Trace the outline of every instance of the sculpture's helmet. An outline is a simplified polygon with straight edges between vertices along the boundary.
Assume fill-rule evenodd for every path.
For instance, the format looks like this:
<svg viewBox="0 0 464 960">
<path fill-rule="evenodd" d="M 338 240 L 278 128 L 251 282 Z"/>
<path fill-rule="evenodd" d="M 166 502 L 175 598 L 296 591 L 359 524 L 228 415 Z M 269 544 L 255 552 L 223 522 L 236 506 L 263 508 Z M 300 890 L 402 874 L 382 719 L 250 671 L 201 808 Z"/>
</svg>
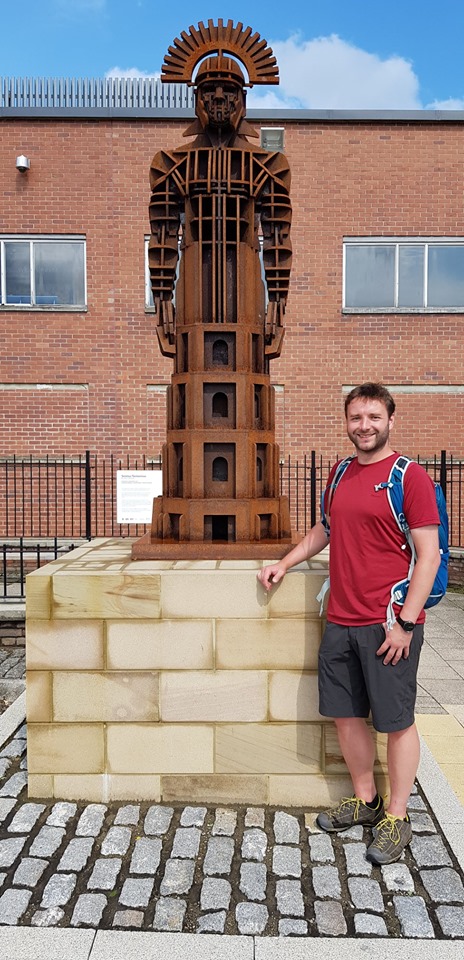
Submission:
<svg viewBox="0 0 464 960">
<path fill-rule="evenodd" d="M 196 113 L 203 127 L 209 126 L 220 127 L 231 127 L 236 130 L 245 113 L 245 94 L 244 89 L 245 79 L 241 70 L 236 61 L 229 57 L 219 55 L 212 57 L 208 57 L 200 66 L 195 79 L 196 95 Z"/>
</svg>

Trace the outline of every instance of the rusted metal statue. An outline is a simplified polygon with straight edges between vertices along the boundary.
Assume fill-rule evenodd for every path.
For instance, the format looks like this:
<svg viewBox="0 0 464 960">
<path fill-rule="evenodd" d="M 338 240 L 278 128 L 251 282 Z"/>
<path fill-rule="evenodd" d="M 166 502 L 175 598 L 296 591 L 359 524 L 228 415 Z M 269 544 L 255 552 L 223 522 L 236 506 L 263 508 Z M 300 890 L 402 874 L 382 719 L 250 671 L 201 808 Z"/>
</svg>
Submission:
<svg viewBox="0 0 464 960">
<path fill-rule="evenodd" d="M 269 378 L 269 360 L 280 355 L 291 264 L 289 166 L 283 153 L 266 151 L 248 140 L 259 136 L 245 119 L 245 85 L 278 83 L 278 67 L 267 42 L 242 25 L 221 21 L 190 27 L 170 48 L 163 65 L 162 81 L 195 84 L 196 119 L 183 135 L 194 140 L 174 150 L 160 152 L 153 158 L 150 174 L 151 183 L 149 265 L 157 319 L 157 332 L 162 353 L 173 358 L 175 367 L 168 393 L 167 440 L 163 450 L 163 495 L 154 500 L 151 532 L 133 545 L 134 558 L 270 557 L 284 554 L 291 539 L 288 501 L 279 495 L 279 452 L 275 440 L 274 392 Z M 248 83 L 234 58 L 238 59 L 248 72 Z"/>
</svg>

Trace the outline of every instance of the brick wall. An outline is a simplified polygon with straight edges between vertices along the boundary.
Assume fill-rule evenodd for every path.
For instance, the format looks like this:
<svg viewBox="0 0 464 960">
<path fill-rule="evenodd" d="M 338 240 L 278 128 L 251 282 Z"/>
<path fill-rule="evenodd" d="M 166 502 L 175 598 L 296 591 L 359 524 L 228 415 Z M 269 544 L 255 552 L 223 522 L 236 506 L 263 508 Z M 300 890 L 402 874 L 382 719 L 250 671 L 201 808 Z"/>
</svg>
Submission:
<svg viewBox="0 0 464 960">
<path fill-rule="evenodd" d="M 2 448 L 5 454 L 51 453 L 73 455 L 88 449 L 101 453 L 159 455 L 164 436 L 165 385 L 169 382 L 172 364 L 158 353 L 154 317 L 144 308 L 144 237 L 148 230 L 148 165 L 157 149 L 182 143 L 183 122 L 150 120 L 3 120 L 0 142 L 0 184 L 3 232 L 87 235 L 88 312 L 0 311 L 2 354 L 0 381 Z M 462 422 L 464 395 L 429 392 L 431 387 L 462 384 L 463 315 L 342 315 L 342 237 L 347 236 L 464 236 L 464 218 L 460 194 L 464 125 L 456 123 L 349 122 L 339 123 L 304 122 L 285 123 L 285 148 L 292 170 L 294 264 L 282 357 L 271 364 L 271 378 L 280 388 L 277 404 L 277 422 L 281 454 L 299 458 L 313 447 L 327 456 L 347 449 L 341 414 L 343 386 L 378 378 L 393 386 L 420 386 L 420 393 L 398 393 L 396 445 L 411 454 L 426 456 L 445 448 L 456 457 L 464 455 Z M 19 151 L 31 158 L 31 168 L 27 176 L 16 172 L 14 160 Z M 29 387 L 40 383 L 48 386 L 38 391 Z"/>
</svg>

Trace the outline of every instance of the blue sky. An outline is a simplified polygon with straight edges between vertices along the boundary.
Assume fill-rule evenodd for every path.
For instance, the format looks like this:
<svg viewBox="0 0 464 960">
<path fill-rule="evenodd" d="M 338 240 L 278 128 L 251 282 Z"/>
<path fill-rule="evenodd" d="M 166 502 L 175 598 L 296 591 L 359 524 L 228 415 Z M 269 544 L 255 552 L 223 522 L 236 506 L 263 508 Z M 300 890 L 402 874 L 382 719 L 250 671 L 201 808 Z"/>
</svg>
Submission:
<svg viewBox="0 0 464 960">
<path fill-rule="evenodd" d="M 280 103 L 319 109 L 419 109 L 423 108 L 464 109 L 464 82 L 462 47 L 464 28 L 464 5 L 458 0 L 330 0 L 273 0 L 252 4 L 229 0 L 226 5 L 180 0 L 164 3 L 154 0 L 33 0 L 29 5 L 0 0 L 2 33 L 0 76 L 93 77 L 158 74 L 165 52 L 175 36 L 190 25 L 209 18 L 240 21 L 258 31 L 272 45 L 280 67 L 281 83 L 278 88 L 266 89 L 255 88 L 248 97 L 249 106 L 258 101 L 272 107 Z"/>
</svg>

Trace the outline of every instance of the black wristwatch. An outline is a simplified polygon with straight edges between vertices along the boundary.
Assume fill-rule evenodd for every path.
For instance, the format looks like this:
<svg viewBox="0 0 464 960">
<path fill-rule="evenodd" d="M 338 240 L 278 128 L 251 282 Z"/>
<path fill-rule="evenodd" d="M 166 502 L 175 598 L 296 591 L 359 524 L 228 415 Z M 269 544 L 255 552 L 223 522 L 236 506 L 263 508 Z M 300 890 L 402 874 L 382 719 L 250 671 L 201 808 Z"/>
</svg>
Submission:
<svg viewBox="0 0 464 960">
<path fill-rule="evenodd" d="M 415 622 L 403 620 L 401 616 L 397 615 L 396 619 L 399 624 L 404 631 L 409 633 L 413 632 L 415 626 Z"/>
</svg>

